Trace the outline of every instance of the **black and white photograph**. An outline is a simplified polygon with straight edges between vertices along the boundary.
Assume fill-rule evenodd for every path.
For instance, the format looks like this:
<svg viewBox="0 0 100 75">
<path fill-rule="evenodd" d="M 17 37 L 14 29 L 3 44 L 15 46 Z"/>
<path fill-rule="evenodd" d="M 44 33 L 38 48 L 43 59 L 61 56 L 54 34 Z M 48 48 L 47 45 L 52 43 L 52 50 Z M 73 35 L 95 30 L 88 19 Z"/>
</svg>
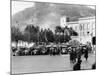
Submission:
<svg viewBox="0 0 100 75">
<path fill-rule="evenodd" d="M 43 73 L 48 72 L 46 73 L 55 72 L 64 72 L 71 71 L 90 70 L 95 70 L 96 68 L 96 6 L 94 5 L 89 5 L 73 4 L 63 3 L 43 2 L 30 1 L 16 0 L 11 0 L 11 26 L 10 24 L 11 30 L 11 49 L 10 53 L 11 59 L 11 74 L 26 74 Z"/>
</svg>

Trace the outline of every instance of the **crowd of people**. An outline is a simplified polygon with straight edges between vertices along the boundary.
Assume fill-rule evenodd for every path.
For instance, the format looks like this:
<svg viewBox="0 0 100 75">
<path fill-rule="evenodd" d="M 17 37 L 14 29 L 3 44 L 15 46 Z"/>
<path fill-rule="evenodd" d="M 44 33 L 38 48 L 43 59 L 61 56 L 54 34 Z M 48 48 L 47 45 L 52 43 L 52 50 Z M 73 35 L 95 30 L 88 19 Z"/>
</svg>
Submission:
<svg viewBox="0 0 100 75">
<path fill-rule="evenodd" d="M 79 46 L 78 48 L 77 46 L 77 50 L 74 46 L 70 53 L 70 59 L 72 62 L 76 62 L 76 57 L 78 61 L 79 60 L 80 60 L 82 55 L 84 55 L 84 56 L 87 61 L 88 57 L 88 53 L 92 51 L 91 48 L 87 47 L 89 46 L 85 46 L 83 47 Z"/>
<path fill-rule="evenodd" d="M 73 63 L 74 64 L 73 69 L 74 71 L 79 70 L 81 70 L 81 65 L 82 61 L 81 56 L 85 56 L 84 57 L 86 60 L 87 62 L 89 55 L 89 54 L 91 51 L 89 47 L 87 46 L 85 47 L 78 47 L 78 52 L 75 47 L 71 50 L 70 55 L 70 59 L 71 63 Z M 96 69 L 96 63 L 94 63 L 93 65 L 92 63 L 91 69 Z"/>
</svg>

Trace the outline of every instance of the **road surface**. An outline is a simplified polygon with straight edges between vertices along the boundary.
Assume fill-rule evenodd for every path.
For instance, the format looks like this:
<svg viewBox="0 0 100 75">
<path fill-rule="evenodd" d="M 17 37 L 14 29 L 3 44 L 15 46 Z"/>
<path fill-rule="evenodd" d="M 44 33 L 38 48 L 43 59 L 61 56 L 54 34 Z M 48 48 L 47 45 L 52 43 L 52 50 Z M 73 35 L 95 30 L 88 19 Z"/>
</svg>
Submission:
<svg viewBox="0 0 100 75">
<path fill-rule="evenodd" d="M 73 69 L 73 65 L 75 64 L 70 63 L 69 56 L 70 55 L 61 55 L 53 56 L 46 55 L 42 56 L 12 56 L 12 63 L 11 61 L 12 65 L 11 63 L 12 74 L 25 73 L 30 73 L 45 72 L 60 71 L 72 71 Z M 81 69 L 91 69 L 92 64 L 95 63 L 95 54 L 89 54 L 89 56 L 88 61 L 85 60 L 83 56 L 82 55 L 82 60 Z"/>
</svg>

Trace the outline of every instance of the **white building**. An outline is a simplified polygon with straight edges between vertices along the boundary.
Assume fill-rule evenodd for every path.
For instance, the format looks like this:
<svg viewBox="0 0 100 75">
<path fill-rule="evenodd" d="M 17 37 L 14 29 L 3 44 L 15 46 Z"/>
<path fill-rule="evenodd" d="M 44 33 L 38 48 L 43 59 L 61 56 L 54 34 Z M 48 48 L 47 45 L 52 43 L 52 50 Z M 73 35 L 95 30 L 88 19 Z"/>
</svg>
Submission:
<svg viewBox="0 0 100 75">
<path fill-rule="evenodd" d="M 79 24 L 80 28 L 79 29 L 79 33 L 80 41 L 86 43 L 88 41 L 92 43 L 92 38 L 96 36 L 95 33 L 96 32 L 95 28 L 96 30 L 95 25 L 96 27 L 95 22 L 95 17 L 87 17 L 83 18 L 79 18 Z"/>
<path fill-rule="evenodd" d="M 61 25 L 61 26 L 65 26 L 72 27 L 74 31 L 75 30 L 78 34 L 78 36 L 72 36 L 72 39 L 75 39 L 79 41 L 84 44 L 88 42 L 87 41 L 92 43 L 92 38 L 96 36 L 95 33 L 96 29 L 95 31 L 95 25 L 96 27 L 95 22 L 95 17 L 94 16 L 92 17 L 87 17 L 79 18 L 79 20 L 78 21 L 70 22 L 65 22 L 67 21 L 66 18 L 67 20 L 66 16 L 65 16 L 61 18 L 61 23 L 60 21 Z"/>
<path fill-rule="evenodd" d="M 66 16 L 62 16 L 64 17 L 61 17 L 60 21 L 60 25 L 61 27 L 65 27 L 67 25 L 66 22 Z"/>
</svg>

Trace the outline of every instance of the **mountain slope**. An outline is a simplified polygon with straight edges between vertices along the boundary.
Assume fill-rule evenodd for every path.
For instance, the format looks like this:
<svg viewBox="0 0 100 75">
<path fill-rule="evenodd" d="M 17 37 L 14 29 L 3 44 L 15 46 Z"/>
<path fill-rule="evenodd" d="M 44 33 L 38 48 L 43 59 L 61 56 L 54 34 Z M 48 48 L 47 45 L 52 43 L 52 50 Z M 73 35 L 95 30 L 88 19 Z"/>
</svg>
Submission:
<svg viewBox="0 0 100 75">
<path fill-rule="evenodd" d="M 56 27 L 54 26 L 60 25 L 60 17 L 64 15 L 68 16 L 69 18 L 70 16 L 70 20 L 73 21 L 77 20 L 78 18 L 91 16 L 95 16 L 95 10 L 87 7 L 85 6 L 77 5 L 61 4 L 47 3 L 43 3 L 37 2 L 34 7 L 31 7 L 19 12 L 12 16 L 12 25 L 14 26 L 18 26 L 17 22 L 18 24 L 19 22 L 19 26 L 22 27 L 26 26 L 28 24 L 26 23 L 31 23 L 35 25 L 37 25 L 43 28 L 49 28 L 53 29 Z"/>
</svg>

